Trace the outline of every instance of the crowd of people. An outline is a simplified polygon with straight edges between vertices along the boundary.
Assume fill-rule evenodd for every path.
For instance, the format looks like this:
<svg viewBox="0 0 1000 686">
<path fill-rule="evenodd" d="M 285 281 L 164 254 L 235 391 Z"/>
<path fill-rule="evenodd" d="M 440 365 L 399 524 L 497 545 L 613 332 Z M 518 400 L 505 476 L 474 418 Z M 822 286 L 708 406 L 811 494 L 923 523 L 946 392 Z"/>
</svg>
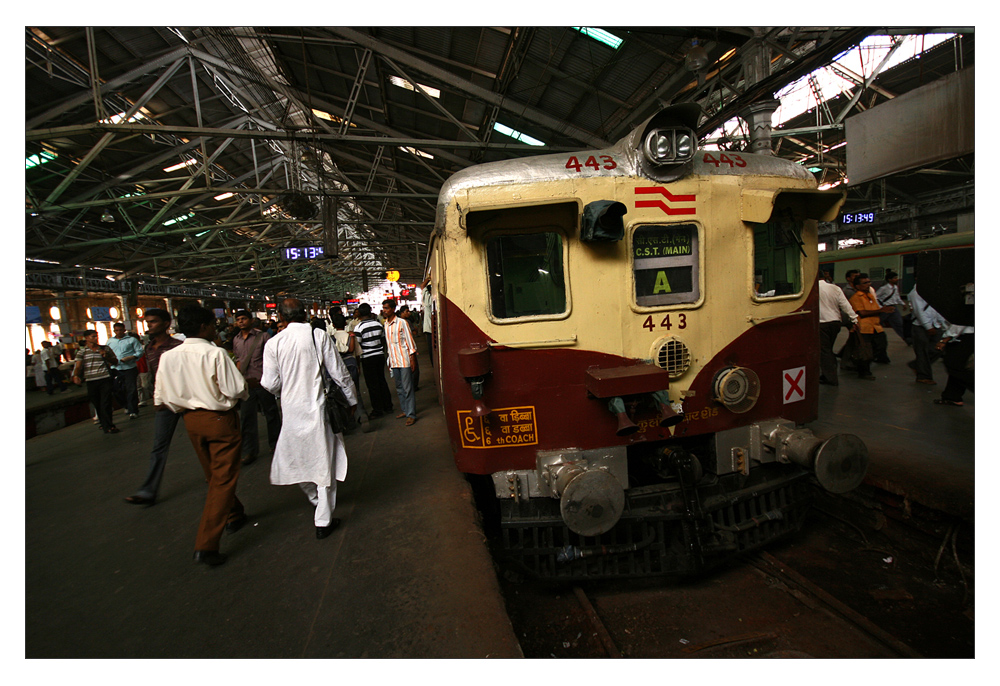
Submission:
<svg viewBox="0 0 1000 686">
<path fill-rule="evenodd" d="M 348 460 L 342 432 L 359 426 L 370 431 L 370 420 L 395 411 L 386 378 L 386 369 L 395 383 L 398 418 L 411 427 L 417 420 L 415 394 L 419 380 L 415 336 L 431 323 L 392 300 L 383 301 L 379 318 L 363 303 L 348 318 L 336 307 L 328 320 L 308 316 L 302 302 L 291 297 L 279 303 L 277 320 L 263 321 L 246 310 L 236 311 L 232 323 L 217 319 L 212 311 L 192 304 L 179 310 L 175 327 L 170 312 L 155 307 L 145 310 L 146 338 L 144 342 L 120 322 L 113 325 L 114 337 L 100 346 L 97 331 L 86 331 L 72 366 L 72 382 L 85 386 L 102 432 L 120 433 L 113 420 L 112 401 L 114 397 L 132 420 L 151 397 L 155 409 L 151 454 L 145 480 L 125 502 L 148 507 L 156 503 L 171 442 L 178 422 L 182 420 L 205 475 L 208 490 L 195 541 L 195 562 L 215 566 L 225 563 L 226 556 L 219 551 L 222 534 L 237 532 L 248 519 L 236 492 L 240 468 L 251 464 L 263 454 L 258 432 L 258 414 L 263 414 L 271 456 L 270 483 L 277 485 L 299 485 L 313 507 L 316 538 L 325 539 L 341 522 L 335 516 L 337 484 L 346 478 Z M 58 373 L 59 356 L 46 341 L 34 355 L 27 351 L 27 360 L 50 395 L 63 382 Z M 349 408 L 347 429 L 330 421 L 327 397 L 335 387 Z M 363 374 L 373 408 L 366 414 L 358 388 Z"/>
<path fill-rule="evenodd" d="M 946 386 L 935 403 L 941 405 L 962 406 L 965 390 L 974 391 L 974 327 L 952 325 L 921 297 L 916 284 L 905 298 L 900 293 L 899 274 L 889 269 L 877 291 L 872 285 L 869 275 L 854 268 L 846 273 L 846 285 L 841 288 L 830 282 L 827 273 L 819 272 L 820 322 L 820 384 L 838 386 L 838 357 L 840 369 L 856 372 L 859 378 L 873 381 L 877 378 L 871 371 L 871 364 L 892 364 L 887 354 L 888 343 L 886 329 L 892 329 L 914 351 L 914 359 L 906 364 L 914 372 L 916 384 L 935 385 L 932 366 L 936 360 L 943 359 L 947 377 Z M 848 341 L 835 353 L 833 348 L 841 328 L 848 328 Z"/>
</svg>

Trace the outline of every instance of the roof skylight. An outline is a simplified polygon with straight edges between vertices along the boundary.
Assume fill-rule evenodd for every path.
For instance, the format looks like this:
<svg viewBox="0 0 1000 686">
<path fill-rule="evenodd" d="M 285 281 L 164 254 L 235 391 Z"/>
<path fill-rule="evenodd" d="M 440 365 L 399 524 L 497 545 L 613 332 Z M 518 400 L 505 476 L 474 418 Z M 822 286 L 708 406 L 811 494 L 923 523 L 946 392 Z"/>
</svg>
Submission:
<svg viewBox="0 0 1000 686">
<path fill-rule="evenodd" d="M 26 170 L 40 165 L 56 159 L 57 154 L 48 150 L 44 150 L 39 153 L 31 155 L 26 158 Z"/>
<path fill-rule="evenodd" d="M 576 30 L 616 50 L 623 42 L 624 40 L 602 29 L 590 27 L 571 27 Z"/>
<path fill-rule="evenodd" d="M 529 145 L 540 146 L 544 146 L 545 143 L 525 134 L 497 122 L 494 125 L 494 130 Z"/>
<path fill-rule="evenodd" d="M 409 81 L 396 76 L 390 76 L 389 79 L 392 84 L 416 92 L 417 88 Z M 421 84 L 416 84 L 428 95 L 435 98 L 440 98 L 440 90 L 432 87 Z"/>
<path fill-rule="evenodd" d="M 816 91 L 825 102 L 857 87 L 856 82 L 844 76 L 843 72 L 850 72 L 859 78 L 868 78 L 892 48 L 893 36 L 875 35 L 868 37 L 857 46 L 841 54 L 829 65 L 820 68 L 780 90 L 775 96 L 782 103 L 772 116 L 772 126 L 776 128 L 818 105 Z M 902 43 L 882 69 L 882 73 L 903 62 L 918 56 L 923 52 L 954 37 L 955 34 L 927 34 L 905 36 Z M 726 135 L 739 138 L 743 135 L 741 121 L 735 117 L 707 136 L 711 140 Z"/>
</svg>

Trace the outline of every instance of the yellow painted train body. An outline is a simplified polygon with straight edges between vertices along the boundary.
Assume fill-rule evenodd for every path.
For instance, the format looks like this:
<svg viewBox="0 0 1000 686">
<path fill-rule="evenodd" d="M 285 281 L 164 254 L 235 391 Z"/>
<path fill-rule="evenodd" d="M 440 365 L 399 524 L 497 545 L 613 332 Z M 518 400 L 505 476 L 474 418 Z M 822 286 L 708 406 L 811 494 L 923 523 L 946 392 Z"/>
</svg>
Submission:
<svg viewBox="0 0 1000 686">
<path fill-rule="evenodd" d="M 817 354 L 816 221 L 834 218 L 844 196 L 816 191 L 814 177 L 801 167 L 768 155 L 697 150 L 684 108 L 660 113 L 610 149 L 484 164 L 457 173 L 441 191 L 429 265 L 435 304 L 435 370 L 457 464 L 464 473 L 490 475 L 503 508 L 507 534 L 543 529 L 561 540 L 585 537 L 566 547 L 587 551 L 600 536 L 617 538 L 642 508 L 634 498 L 646 488 L 661 488 L 666 499 L 679 496 L 686 481 L 695 492 L 707 472 L 716 483 L 751 479 L 751 469 L 771 462 L 781 483 L 802 472 L 793 462 L 815 462 L 818 440 L 796 450 L 808 455 L 768 453 L 768 441 L 802 433 L 799 426 L 816 418 Z M 531 572 L 547 576 L 591 577 L 620 574 L 613 560 L 541 561 L 531 552 Z M 689 568 L 664 552 L 661 562 L 633 573 L 661 573 Z M 655 154 L 662 148 L 673 150 L 676 157 L 661 165 Z M 831 457 L 851 451 L 822 444 Z"/>
</svg>

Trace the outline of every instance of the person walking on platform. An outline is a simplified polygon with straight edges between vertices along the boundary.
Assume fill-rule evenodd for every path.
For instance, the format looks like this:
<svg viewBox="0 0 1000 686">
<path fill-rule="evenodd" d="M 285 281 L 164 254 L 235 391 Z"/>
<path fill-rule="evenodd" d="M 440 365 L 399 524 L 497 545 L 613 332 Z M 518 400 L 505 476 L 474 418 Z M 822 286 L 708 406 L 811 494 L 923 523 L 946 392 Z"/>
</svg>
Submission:
<svg viewBox="0 0 1000 686">
<path fill-rule="evenodd" d="M 859 318 L 858 326 L 861 336 L 871 344 L 874 362 L 888 363 L 888 359 L 886 354 L 887 340 L 879 321 L 880 314 L 891 312 L 894 308 L 880 306 L 871 289 L 869 276 L 864 273 L 859 273 L 854 282 L 856 291 L 850 298 L 850 303 Z M 869 362 L 856 363 L 856 369 L 860 378 L 868 380 L 875 380 L 875 376 L 871 375 Z"/>
<path fill-rule="evenodd" d="M 941 356 L 940 350 L 937 346 L 943 331 L 949 327 L 949 323 L 919 295 L 915 285 L 907 297 L 913 316 L 913 325 L 911 330 L 913 341 L 915 359 L 907 364 L 916 373 L 916 382 L 929 385 L 936 385 L 933 376 L 932 363 Z"/>
<path fill-rule="evenodd" d="M 49 389 L 49 382 L 46 377 L 46 372 L 44 352 L 44 347 L 35 351 L 31 356 L 31 363 L 37 389 L 43 390 L 50 394 Z"/>
<path fill-rule="evenodd" d="M 422 290 L 422 328 L 427 344 L 427 348 L 432 368 L 434 365 L 433 340 L 432 313 L 433 301 L 431 287 L 431 278 L 429 274 L 425 279 L 421 286 Z"/>
<path fill-rule="evenodd" d="M 145 480 L 136 493 L 124 499 L 130 504 L 151 506 L 155 503 L 162 478 L 169 449 L 180 416 L 161 407 L 154 412 L 154 431 L 153 444 L 148 472 Z M 182 339 L 169 335 L 169 329 L 172 319 L 170 313 L 160 308 L 150 308 L 145 311 L 144 320 L 147 326 L 148 341 L 146 345 L 144 354 L 155 394 L 155 379 L 162 354 L 181 345 Z"/>
<path fill-rule="evenodd" d="M 416 422 L 415 399 L 413 378 L 417 363 L 417 350 L 409 325 L 406 320 L 396 316 L 396 300 L 388 299 L 382 303 L 386 341 L 389 354 L 388 364 L 394 380 L 400 405 L 401 413 L 397 415 L 397 419 L 406 418 L 406 426 L 411 426 Z"/>
<path fill-rule="evenodd" d="M 243 526 L 247 520 L 243 505 L 235 495 L 240 467 L 241 431 L 236 404 L 248 397 L 247 383 L 226 352 L 212 343 L 217 337 L 216 321 L 212 311 L 196 304 L 182 308 L 178 315 L 178 326 L 186 338 L 181 345 L 164 353 L 159 361 L 154 394 L 154 405 L 183 415 L 185 427 L 208 482 L 208 490 L 196 538 L 194 561 L 212 566 L 222 565 L 227 557 L 218 551 L 223 531 L 234 532 Z"/>
<path fill-rule="evenodd" d="M 119 429 L 114 425 L 112 417 L 112 387 L 110 367 L 118 361 L 113 352 L 108 347 L 98 345 L 98 333 L 93 330 L 87 330 L 84 335 L 84 346 L 78 351 L 72 379 L 75 384 L 82 385 L 81 379 L 86 381 L 89 400 L 94 405 L 100 425 L 105 434 L 119 433 Z"/>
<path fill-rule="evenodd" d="M 285 328 L 269 342 L 264 351 L 262 386 L 280 399 L 284 418 L 281 432 L 272 461 L 270 480 L 273 485 L 299 485 L 315 508 L 314 522 L 317 539 L 326 538 L 341 522 L 332 516 L 336 506 L 337 482 L 346 479 L 347 457 L 342 433 L 334 433 L 327 419 L 324 372 L 343 390 L 350 407 L 350 416 L 354 416 L 357 402 L 355 385 L 331 338 L 321 329 L 314 329 L 307 321 L 306 312 L 302 302 L 296 299 L 284 299 L 279 306 L 279 316 L 286 324 Z"/>
<path fill-rule="evenodd" d="M 360 363 L 369 393 L 372 409 L 369 418 L 374 419 L 391 412 L 393 408 L 390 392 L 385 377 L 385 373 L 387 352 L 383 325 L 374 318 L 369 304 L 363 302 L 357 309 L 360 320 L 354 331 L 355 339 L 360 347 L 361 356 Z"/>
<path fill-rule="evenodd" d="M 820 372 L 819 383 L 834 386 L 839 384 L 836 358 L 833 347 L 842 326 L 844 317 L 848 318 L 851 324 L 851 331 L 857 330 L 858 317 L 840 288 L 824 279 L 824 274 L 820 271 L 819 284 L 819 310 Z"/>
<path fill-rule="evenodd" d="M 63 379 L 62 374 L 59 368 L 59 354 L 49 341 L 42 341 L 41 358 L 44 368 L 45 389 L 48 395 L 53 395 L 55 388 L 58 383 L 60 392 L 66 391 L 67 387 Z"/>
<path fill-rule="evenodd" d="M 126 334 L 125 325 L 121 321 L 113 324 L 114 336 L 108 340 L 108 346 L 114 353 L 118 359 L 118 364 L 112 366 L 111 370 L 113 391 L 121 406 L 125 408 L 129 419 L 135 419 L 138 415 L 138 374 L 137 361 L 143 352 L 142 344 L 138 339 Z"/>
<path fill-rule="evenodd" d="M 876 299 L 880 305 L 894 307 L 893 312 L 881 315 L 880 323 L 883 328 L 891 327 L 908 346 L 912 343 L 906 338 L 902 311 L 908 306 L 906 301 L 902 298 L 899 289 L 899 276 L 895 271 L 890 270 L 886 271 L 886 282 L 876 290 Z"/>
<path fill-rule="evenodd" d="M 420 320 L 410 308 L 406 305 L 402 305 L 397 312 L 399 318 L 404 320 L 409 326 L 411 335 L 414 340 L 414 346 L 416 346 L 415 340 L 420 332 L 422 326 Z M 413 387 L 414 392 L 420 389 L 420 371 L 418 358 L 414 358 L 412 367 Z"/>
<path fill-rule="evenodd" d="M 356 335 L 346 330 L 347 321 L 343 314 L 334 311 L 331 316 L 331 326 L 333 330 L 332 338 L 336 348 L 349 373 L 357 391 L 358 406 L 355 418 L 359 424 L 363 426 L 366 432 L 370 430 L 370 426 L 365 410 L 359 384 L 360 372 L 356 355 L 357 349 Z"/>
<path fill-rule="evenodd" d="M 942 392 L 940 398 L 935 400 L 935 404 L 943 405 L 964 406 L 963 398 L 966 390 L 974 391 L 974 327 L 968 326 L 951 325 L 944 333 L 936 344 L 936 348 L 944 353 L 944 363 L 948 376 L 946 387 Z"/>
<path fill-rule="evenodd" d="M 276 400 L 272 394 L 262 387 L 260 381 L 263 371 L 263 356 L 265 347 L 271 336 L 255 326 L 255 319 L 247 310 L 239 310 L 234 317 L 238 331 L 232 339 L 232 348 L 238 368 L 247 380 L 249 396 L 240 406 L 243 443 L 243 465 L 248 465 L 255 461 L 259 455 L 259 446 L 257 413 L 259 407 L 266 420 L 268 441 L 272 454 L 276 446 L 281 428 L 281 418 Z"/>
</svg>

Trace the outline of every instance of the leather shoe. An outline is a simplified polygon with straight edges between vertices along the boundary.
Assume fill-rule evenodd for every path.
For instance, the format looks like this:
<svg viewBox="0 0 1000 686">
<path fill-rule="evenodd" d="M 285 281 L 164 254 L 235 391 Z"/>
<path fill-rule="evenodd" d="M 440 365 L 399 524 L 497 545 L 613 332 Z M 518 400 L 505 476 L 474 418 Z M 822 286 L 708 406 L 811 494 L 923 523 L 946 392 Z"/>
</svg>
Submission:
<svg viewBox="0 0 1000 686">
<path fill-rule="evenodd" d="M 217 551 L 195 551 L 194 556 L 194 562 L 199 563 L 206 564 L 210 566 L 218 566 L 223 564 L 226 560 L 227 556 Z"/>
<path fill-rule="evenodd" d="M 341 519 L 333 518 L 328 526 L 322 527 L 316 526 L 316 535 L 317 539 L 323 539 L 330 535 L 341 523 Z"/>
<path fill-rule="evenodd" d="M 245 513 L 228 521 L 225 526 L 226 532 L 231 534 L 236 532 L 246 524 L 248 520 L 248 518 Z"/>
<path fill-rule="evenodd" d="M 125 498 L 125 502 L 135 505 L 153 506 L 155 503 L 155 498 L 149 498 L 137 495 L 133 495 Z"/>
<path fill-rule="evenodd" d="M 248 456 L 243 458 L 242 461 L 242 465 L 246 466 L 252 463 L 256 460 L 258 456 L 256 455 L 251 455 L 253 456 Z"/>
</svg>

